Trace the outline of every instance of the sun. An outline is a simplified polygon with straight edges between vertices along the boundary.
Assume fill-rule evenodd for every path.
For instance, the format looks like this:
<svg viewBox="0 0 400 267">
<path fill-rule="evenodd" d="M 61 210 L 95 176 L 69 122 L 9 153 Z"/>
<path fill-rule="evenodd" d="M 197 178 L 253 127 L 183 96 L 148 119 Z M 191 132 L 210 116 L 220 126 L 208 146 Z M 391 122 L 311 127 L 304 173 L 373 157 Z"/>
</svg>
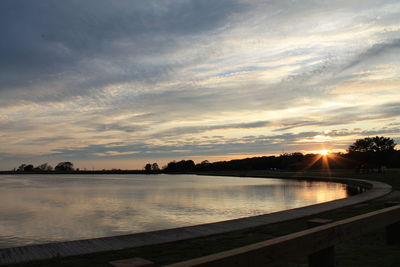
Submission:
<svg viewBox="0 0 400 267">
<path fill-rule="evenodd" d="M 319 154 L 323 156 L 326 156 L 330 153 L 329 152 L 328 150 L 321 150 L 320 149 Z"/>
</svg>

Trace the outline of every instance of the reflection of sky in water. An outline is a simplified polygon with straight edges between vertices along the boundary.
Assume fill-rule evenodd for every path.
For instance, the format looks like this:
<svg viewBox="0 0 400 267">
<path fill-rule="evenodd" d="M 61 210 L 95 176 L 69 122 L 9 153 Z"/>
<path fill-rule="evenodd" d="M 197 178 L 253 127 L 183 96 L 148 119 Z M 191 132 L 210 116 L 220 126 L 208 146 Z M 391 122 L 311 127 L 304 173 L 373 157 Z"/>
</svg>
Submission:
<svg viewBox="0 0 400 267">
<path fill-rule="evenodd" d="M 70 240 L 115 235 L 177 227 L 256 215 L 347 197 L 345 185 L 331 183 L 296 181 L 273 179 L 237 178 L 185 175 L 107 175 L 95 176 L 73 175 L 25 175 L 23 176 L 0 176 L 0 247 L 4 247 L 53 241 Z"/>
</svg>

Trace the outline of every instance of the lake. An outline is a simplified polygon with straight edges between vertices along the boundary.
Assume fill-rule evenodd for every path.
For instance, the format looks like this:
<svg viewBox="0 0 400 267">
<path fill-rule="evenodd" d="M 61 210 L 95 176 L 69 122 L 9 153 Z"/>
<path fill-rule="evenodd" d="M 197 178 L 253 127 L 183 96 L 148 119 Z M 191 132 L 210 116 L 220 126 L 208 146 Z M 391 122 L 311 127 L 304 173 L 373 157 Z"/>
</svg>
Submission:
<svg viewBox="0 0 400 267">
<path fill-rule="evenodd" d="M 314 204 L 347 197 L 348 193 L 345 185 L 336 183 L 298 181 L 294 180 L 187 175 L 162 175 L 0 175 L 0 248 L 42 243 L 118 235 L 186 226 L 257 215 Z"/>
</svg>

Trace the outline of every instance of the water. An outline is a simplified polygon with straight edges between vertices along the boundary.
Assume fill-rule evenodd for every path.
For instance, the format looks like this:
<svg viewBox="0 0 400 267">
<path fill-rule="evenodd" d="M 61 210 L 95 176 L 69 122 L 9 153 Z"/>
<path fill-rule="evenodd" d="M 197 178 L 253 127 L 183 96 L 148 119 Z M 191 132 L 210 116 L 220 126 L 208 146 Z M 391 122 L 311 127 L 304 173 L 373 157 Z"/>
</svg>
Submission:
<svg viewBox="0 0 400 267">
<path fill-rule="evenodd" d="M 100 237 L 156 230 L 213 222 L 268 213 L 343 198 L 348 195 L 345 185 L 334 183 L 298 181 L 293 180 L 180 175 L 23 175 L 13 176 L 0 176 L 0 248 L 32 244 Z"/>
</svg>

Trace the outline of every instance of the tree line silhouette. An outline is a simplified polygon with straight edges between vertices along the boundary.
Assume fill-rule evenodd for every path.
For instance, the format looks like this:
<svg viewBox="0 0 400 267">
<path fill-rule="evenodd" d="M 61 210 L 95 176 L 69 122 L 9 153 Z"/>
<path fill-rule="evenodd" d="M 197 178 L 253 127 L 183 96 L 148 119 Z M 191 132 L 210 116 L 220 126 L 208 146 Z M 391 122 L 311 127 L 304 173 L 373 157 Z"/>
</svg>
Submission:
<svg viewBox="0 0 400 267">
<path fill-rule="evenodd" d="M 90 171 L 75 169 L 73 163 L 68 161 L 58 163 L 54 168 L 46 162 L 35 167 L 31 164 L 22 164 L 12 172 L 45 173 L 61 172 L 70 173 L 146 173 L 150 174 L 163 173 L 201 172 L 210 171 L 247 170 L 292 170 L 296 171 L 301 170 L 328 169 L 354 169 L 358 172 L 382 172 L 386 168 L 400 168 L 400 150 L 395 149 L 396 144 L 393 139 L 380 136 L 357 139 L 353 144 L 349 146 L 347 153 L 331 153 L 326 156 L 319 154 L 304 154 L 299 152 L 289 153 L 285 153 L 278 156 L 265 156 L 214 162 L 212 163 L 207 160 L 202 161 L 201 163 L 195 164 L 193 160 L 183 160 L 170 162 L 161 169 L 157 163 L 147 163 L 142 170 L 122 170 L 118 169 L 106 170 L 94 170 Z"/>
<path fill-rule="evenodd" d="M 191 160 L 174 161 L 167 164 L 162 170 L 167 173 L 180 172 L 226 171 L 231 170 L 293 170 L 336 169 L 354 169 L 360 172 L 382 172 L 386 168 L 400 168 L 400 151 L 395 149 L 396 144 L 393 139 L 389 138 L 376 136 L 377 137 L 368 137 L 356 140 L 353 144 L 349 146 L 347 153 L 331 153 L 325 156 L 318 154 L 304 154 L 299 152 L 289 153 L 285 153 L 278 156 L 270 156 L 256 157 L 226 161 L 220 161 L 212 163 L 206 161 L 196 164 Z"/>
<path fill-rule="evenodd" d="M 61 162 L 59 163 L 53 168 L 50 164 L 46 163 L 41 164 L 35 167 L 31 164 L 22 164 L 17 168 L 14 169 L 14 171 L 23 172 L 33 172 L 38 171 L 42 172 L 51 171 L 62 171 L 66 172 L 69 171 L 73 171 L 75 170 L 72 162 Z"/>
</svg>

